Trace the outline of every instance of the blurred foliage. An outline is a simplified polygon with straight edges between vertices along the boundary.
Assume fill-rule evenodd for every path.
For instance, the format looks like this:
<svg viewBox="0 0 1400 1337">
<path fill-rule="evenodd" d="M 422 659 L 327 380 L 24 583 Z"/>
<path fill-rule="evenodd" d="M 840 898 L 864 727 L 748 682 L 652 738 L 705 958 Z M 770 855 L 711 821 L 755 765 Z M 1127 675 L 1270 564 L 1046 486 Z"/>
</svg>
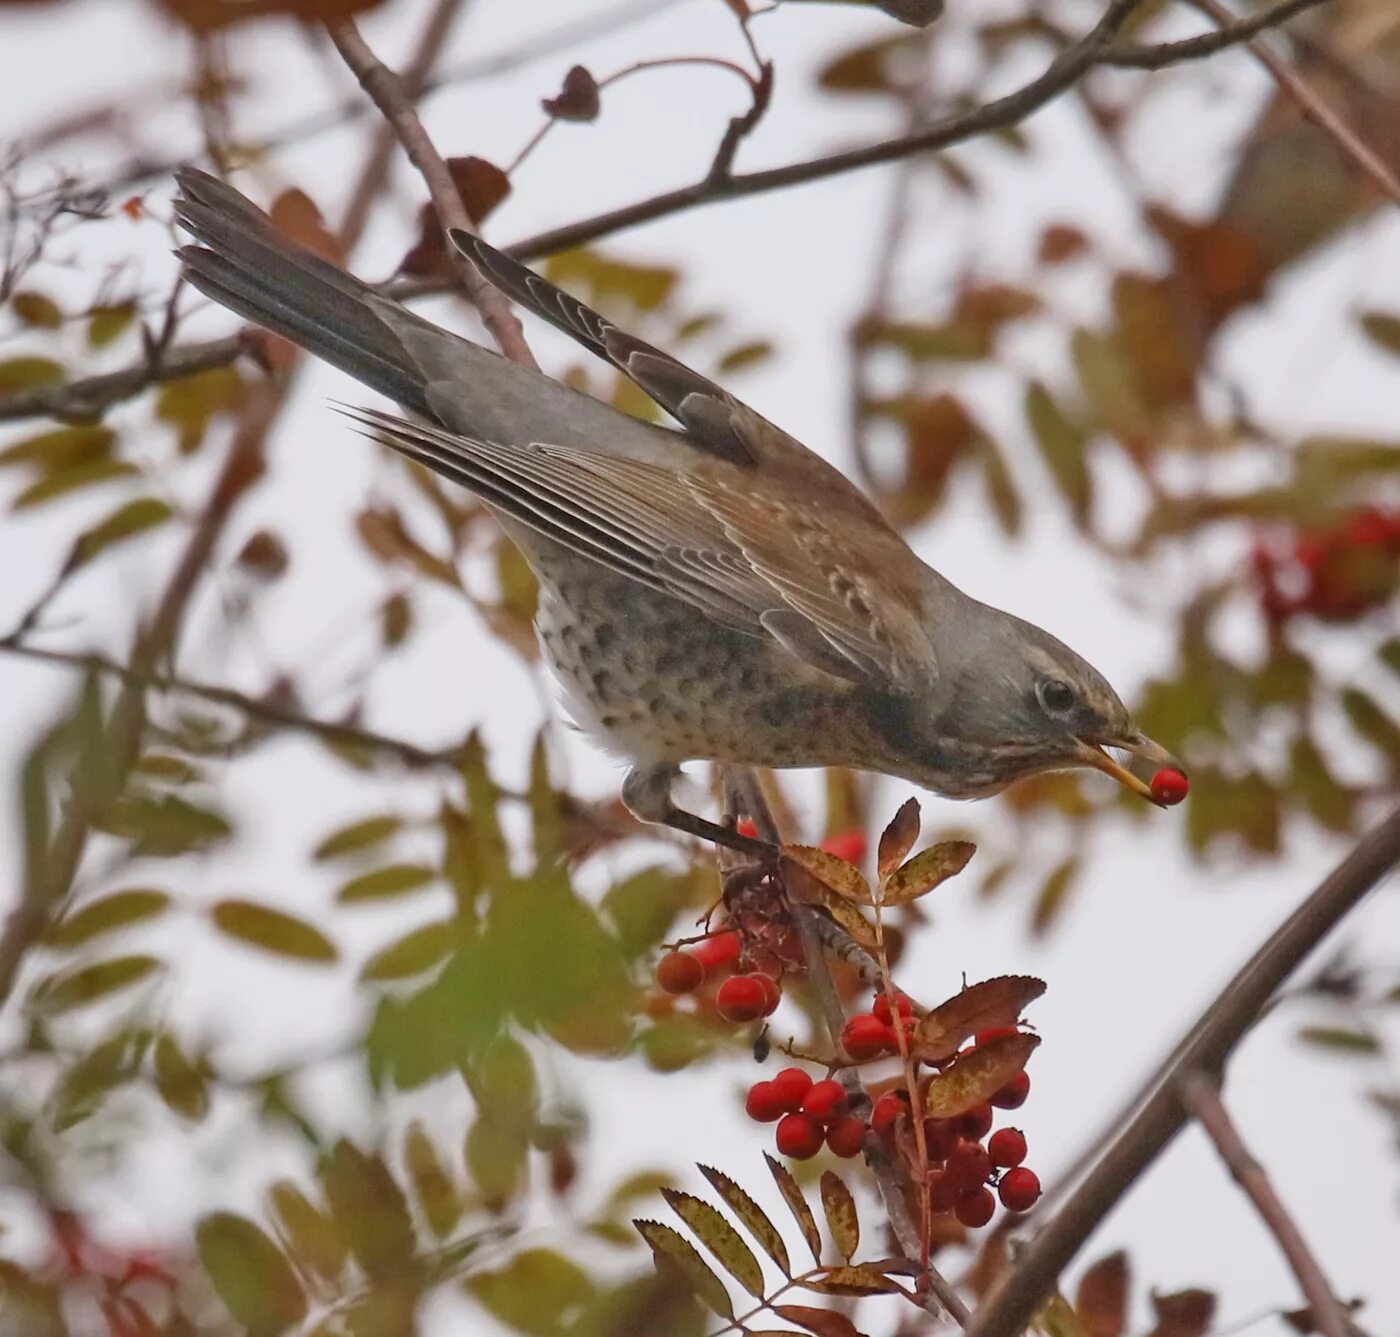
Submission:
<svg viewBox="0 0 1400 1337">
<path fill-rule="evenodd" d="M 535 578 L 475 500 L 406 465 L 346 519 L 364 562 L 352 668 L 279 670 L 255 693 L 161 693 L 138 711 L 134 757 L 122 751 L 131 719 L 120 675 L 88 671 L 55 719 L 39 721 L 11 782 L 23 830 L 21 897 L 0 946 L 10 1014 L 0 1133 L 17 1211 L 43 1246 L 0 1259 L 0 1329 L 24 1333 L 407 1334 L 444 1294 L 532 1337 L 698 1337 L 731 1302 L 727 1283 L 673 1226 L 629 1223 L 664 1199 L 732 1282 L 770 1302 L 756 1254 L 721 1213 L 644 1166 L 599 1185 L 575 1074 L 630 1060 L 663 1074 L 743 1049 L 706 997 L 682 1007 L 649 984 L 660 943 L 691 935 L 719 894 L 707 861 L 639 864 L 619 805 L 582 800 L 552 774 L 541 737 L 519 791 L 475 731 L 493 705 L 469 696 L 433 751 L 367 729 L 377 676 L 453 618 L 534 661 Z M 924 192 L 898 192 L 875 292 L 849 328 L 854 445 L 863 482 L 893 521 L 912 532 L 971 506 L 1007 540 L 1020 540 L 1051 511 L 1172 640 L 1137 702 L 1143 726 L 1187 762 L 1194 790 L 1178 825 L 1193 856 L 1276 860 L 1300 827 L 1342 844 L 1362 831 L 1400 776 L 1400 442 L 1357 436 L 1352 424 L 1266 422 L 1229 378 L 1226 345 L 1280 290 L 1378 205 L 1323 132 L 1272 95 L 1237 140 L 1217 207 L 1197 218 L 1142 200 L 1143 255 L 1130 263 L 1066 202 L 1004 275 L 969 261 L 930 295 L 900 275 L 951 197 L 977 219 L 995 169 L 1040 170 L 1036 134 L 1017 131 L 900 167 Z M 188 505 L 264 374 L 281 375 L 286 353 L 269 339 L 254 365 L 208 367 L 146 388 L 128 404 L 6 430 L 0 465 L 12 520 L 62 534 L 62 557 L 17 617 L 19 639 L 62 626 L 53 611 L 114 599 L 135 559 L 157 564 L 202 533 Z M 41 248 L 4 271 L 0 397 L 56 386 L 151 357 L 165 336 L 150 301 L 103 274 L 85 297 Z M 298 1168 L 203 1212 L 186 1239 L 148 1250 L 103 1238 L 81 1213 L 98 1156 L 165 1133 L 216 1140 L 233 1127 Z M 1093 777 L 1060 774 L 1023 784 L 975 821 L 981 894 L 1023 897 L 1030 932 L 1053 932 L 1092 857 L 1095 834 L 1149 815 Z M 259 1072 L 192 1023 L 178 1004 L 183 942 L 196 935 L 351 992 L 344 1044 Z M 961 42 L 966 84 L 939 94 L 973 106 L 1019 61 L 1070 40 L 1054 16 L 966 14 L 834 52 L 816 80 L 826 96 L 906 115 L 924 107 L 928 71 Z M 381 800 L 327 830 L 308 830 L 284 883 L 324 886 L 318 910 L 276 886 L 210 885 L 220 855 L 259 844 L 236 785 L 292 731 L 312 734 L 327 778 L 415 776 L 400 808 Z M 622 243 L 553 255 L 544 272 L 629 329 L 734 382 L 781 355 L 782 329 L 686 304 L 680 267 L 630 259 Z M 1374 0 L 1339 0 L 1310 20 L 1293 58 L 1393 167 L 1400 170 L 1400 29 Z M 250 524 L 215 548 L 219 625 L 180 638 L 180 661 L 218 664 L 297 575 L 298 534 Z M 1316 1059 L 1380 1066 L 1399 984 L 1342 958 L 1303 988 L 1299 1037 Z M 1046 1331 L 1116 1337 L 1125 1331 L 1130 1266 L 1114 1254 L 1041 1317 Z M 789 1330 L 850 1334 L 853 1298 L 901 1284 L 895 1267 L 810 1275 L 835 1308 L 770 1305 Z M 1153 100 L 1115 87 L 1070 93 L 1104 161 L 1122 165 Z M 336 17 L 367 5 L 160 0 L 208 54 L 208 34 L 254 16 Z M 704 1171 L 718 1198 L 781 1273 L 790 1274 L 785 1235 L 726 1174 Z M 1400 317 L 1367 291 L 1347 354 L 1395 369 Z M 1193 1290 L 1152 1296 L 1155 1337 L 1199 1337 L 1214 1321 L 1215 1297 Z M 448 165 L 476 220 L 509 200 L 511 172 L 467 154 Z M 280 225 L 327 256 L 340 253 L 313 200 L 291 188 L 273 206 Z M 827 775 L 827 834 L 867 827 L 869 788 L 855 776 Z M 659 416 L 630 380 L 594 363 L 560 374 L 628 413 Z M 859 1238 L 848 1191 L 829 1171 L 817 1182 L 829 1235 L 849 1264 Z M 423 212 L 399 272 L 422 278 L 446 272 L 441 233 Z M 593 76 L 572 70 L 546 111 L 585 124 L 598 112 Z M 818 1265 L 823 1244 L 804 1184 L 773 1166 L 779 1190 Z M 345 1074 L 355 1118 L 336 1118 L 306 1092 L 321 1068 Z M 1005 1262 L 1005 1232 L 993 1231 L 972 1263 L 969 1287 L 983 1294 Z M 197 103 L 218 122 L 234 75 L 201 67 Z M 117 609 L 139 651 L 150 613 L 144 588 Z M 927 921 L 915 905 L 888 924 L 889 956 Z M 1378 1077 L 1369 1098 L 1400 1135 L 1400 1094 Z M 344 711 L 332 721 L 308 710 L 337 672 Z M 47 221 L 44 240 L 94 221 L 74 206 Z M 601 849 L 625 852 L 604 890 L 589 859 Z M 1073 285 L 1100 295 L 1092 315 L 1065 296 Z M 146 221 L 138 198 L 119 207 L 134 227 Z M 669 1263 L 649 1268 L 641 1239 Z"/>
</svg>

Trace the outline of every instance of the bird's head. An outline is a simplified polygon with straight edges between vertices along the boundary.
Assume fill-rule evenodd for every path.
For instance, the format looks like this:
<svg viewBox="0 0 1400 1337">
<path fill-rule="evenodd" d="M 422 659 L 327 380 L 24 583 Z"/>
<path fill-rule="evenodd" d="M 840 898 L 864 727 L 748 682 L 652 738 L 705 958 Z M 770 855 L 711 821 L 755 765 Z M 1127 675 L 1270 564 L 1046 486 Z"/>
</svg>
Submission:
<svg viewBox="0 0 1400 1337">
<path fill-rule="evenodd" d="M 946 775 L 960 778 L 943 791 L 961 797 L 976 797 L 997 792 L 1017 780 L 1048 771 L 1088 766 L 1106 773 L 1133 792 L 1155 802 L 1150 785 L 1111 753 L 1115 750 L 1136 757 L 1152 769 L 1179 766 L 1172 755 L 1139 731 L 1117 693 L 1093 666 L 1049 633 L 1009 614 L 979 605 L 965 624 L 949 663 L 942 704 L 925 736 Z"/>
</svg>

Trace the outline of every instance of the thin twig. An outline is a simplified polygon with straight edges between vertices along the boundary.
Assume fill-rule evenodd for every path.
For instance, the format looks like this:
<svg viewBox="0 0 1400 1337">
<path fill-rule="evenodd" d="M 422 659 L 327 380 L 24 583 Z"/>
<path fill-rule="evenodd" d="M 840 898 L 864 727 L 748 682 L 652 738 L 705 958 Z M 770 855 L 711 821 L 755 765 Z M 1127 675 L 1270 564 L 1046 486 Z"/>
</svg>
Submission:
<svg viewBox="0 0 1400 1337">
<path fill-rule="evenodd" d="M 1215 31 L 1184 39 L 1157 44 L 1115 42 L 1102 53 L 1099 63 L 1124 68 L 1154 70 L 1212 55 L 1229 47 L 1236 46 L 1267 30 L 1278 28 L 1295 16 L 1330 0 L 1282 0 L 1277 4 L 1246 19 L 1224 22 Z"/>
<path fill-rule="evenodd" d="M 1280 56 L 1260 37 L 1251 37 L 1247 43 L 1249 50 L 1268 71 L 1285 94 L 1295 102 L 1309 118 L 1332 139 L 1345 157 L 1393 203 L 1400 204 L 1400 182 L 1389 167 L 1332 106 L 1313 88 L 1296 68 Z M 1235 24 L 1235 17 L 1217 0 L 1188 0 L 1192 4 L 1210 17 L 1223 28 Z"/>
<path fill-rule="evenodd" d="M 377 58 L 366 43 L 352 19 L 326 25 L 332 41 L 361 84 L 394 129 L 398 139 L 425 182 L 445 233 L 455 228 L 469 233 L 476 231 L 447 166 L 424 129 L 403 82 Z M 449 246 L 462 282 L 502 354 L 513 361 L 538 370 L 520 324 L 504 295 L 486 280 L 466 258 Z"/>
<path fill-rule="evenodd" d="M 1400 811 L 1399 807 L 1371 831 L 1262 946 L 1204 1012 L 1167 1072 L 1155 1075 L 1134 1103 L 1141 1108 L 1100 1156 L 1077 1190 L 1023 1251 L 1014 1266 L 977 1311 L 967 1337 L 997 1337 L 1022 1331 L 1052 1290 L 1056 1280 L 1100 1221 L 1174 1139 L 1187 1118 L 1174 1082 L 1183 1071 L 1219 1074 L 1230 1054 L 1281 985 L 1315 947 L 1400 861 Z"/>
<path fill-rule="evenodd" d="M 1182 1103 L 1209 1136 L 1236 1183 L 1249 1198 L 1268 1230 L 1272 1233 L 1300 1285 L 1311 1312 L 1312 1321 L 1323 1337 L 1350 1337 L 1350 1325 L 1315 1256 L 1308 1247 L 1298 1227 L 1279 1198 L 1263 1166 L 1250 1153 L 1224 1105 L 1217 1082 L 1202 1072 L 1184 1072 L 1177 1086 Z"/>
</svg>

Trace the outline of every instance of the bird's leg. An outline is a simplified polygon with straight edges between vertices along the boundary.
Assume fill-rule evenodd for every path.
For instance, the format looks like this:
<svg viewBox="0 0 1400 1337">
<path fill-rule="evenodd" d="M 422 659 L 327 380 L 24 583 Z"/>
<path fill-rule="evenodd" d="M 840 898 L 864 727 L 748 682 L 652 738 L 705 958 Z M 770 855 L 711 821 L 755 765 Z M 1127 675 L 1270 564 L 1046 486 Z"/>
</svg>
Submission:
<svg viewBox="0 0 1400 1337">
<path fill-rule="evenodd" d="M 743 853 L 771 859 L 777 848 L 768 842 L 743 835 L 731 826 L 718 824 L 676 807 L 671 798 L 672 785 L 679 772 L 679 767 L 665 765 L 649 767 L 635 767 L 629 771 L 623 783 L 621 797 L 628 810 L 641 821 L 669 826 L 673 829 Z"/>
</svg>

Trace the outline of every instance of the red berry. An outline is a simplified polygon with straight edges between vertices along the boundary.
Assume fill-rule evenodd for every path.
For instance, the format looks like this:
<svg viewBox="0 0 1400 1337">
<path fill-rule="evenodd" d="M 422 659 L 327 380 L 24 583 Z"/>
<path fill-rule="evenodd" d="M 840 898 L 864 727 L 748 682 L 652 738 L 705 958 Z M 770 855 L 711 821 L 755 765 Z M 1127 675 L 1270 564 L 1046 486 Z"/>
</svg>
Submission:
<svg viewBox="0 0 1400 1337">
<path fill-rule="evenodd" d="M 752 819 L 748 818 L 742 818 L 737 821 L 735 829 L 737 834 L 754 839 L 758 838 L 758 830 L 756 825 Z"/>
<path fill-rule="evenodd" d="M 742 949 L 742 944 L 739 934 L 732 930 L 726 930 L 714 934 L 697 944 L 692 952 L 701 962 L 707 972 L 732 963 L 738 959 Z"/>
<path fill-rule="evenodd" d="M 661 958 L 656 967 L 656 981 L 665 992 L 672 994 L 683 994 L 691 992 L 702 983 L 704 976 L 704 965 L 692 953 L 673 950 Z"/>
<path fill-rule="evenodd" d="M 1002 1177 L 998 1189 L 1003 1206 L 1009 1211 L 1018 1213 L 1028 1211 L 1035 1203 L 1041 1195 L 1041 1186 L 1038 1176 L 1031 1170 L 1022 1166 L 1008 1170 Z"/>
<path fill-rule="evenodd" d="M 777 1082 L 762 1081 L 752 1086 L 748 1093 L 745 1106 L 746 1114 L 752 1119 L 758 1122 L 774 1122 L 790 1111 Z"/>
<path fill-rule="evenodd" d="M 948 1155 L 945 1171 L 965 1192 L 970 1192 L 984 1183 L 992 1172 L 992 1162 L 987 1150 L 978 1142 L 961 1140 Z"/>
<path fill-rule="evenodd" d="M 959 1140 L 957 1121 L 927 1118 L 924 1125 L 925 1141 L 930 1160 L 940 1163 L 946 1161 Z"/>
<path fill-rule="evenodd" d="M 999 1167 L 1014 1167 L 1020 1165 L 1027 1153 L 1027 1144 L 1025 1136 L 1020 1130 L 1013 1128 L 1003 1128 L 996 1131 L 988 1141 L 987 1148 L 992 1164 Z"/>
<path fill-rule="evenodd" d="M 1023 1071 L 992 1096 L 990 1103 L 997 1108 L 1006 1109 L 1015 1109 L 1020 1107 L 1028 1097 L 1031 1083 L 1028 1073 Z"/>
<path fill-rule="evenodd" d="M 716 1007 L 721 1017 L 732 1023 L 740 1024 L 752 1021 L 763 1015 L 767 999 L 766 991 L 756 977 L 749 975 L 739 975 L 725 980 L 718 990 L 716 996 Z"/>
<path fill-rule="evenodd" d="M 757 972 L 751 977 L 757 979 L 765 992 L 764 1009 L 762 1015 L 767 1016 L 776 1010 L 782 1000 L 782 992 L 779 983 L 771 976 L 763 972 Z"/>
<path fill-rule="evenodd" d="M 831 1125 L 826 1134 L 826 1144 L 837 1157 L 849 1158 L 856 1156 L 863 1150 L 866 1133 L 866 1124 L 859 1118 L 853 1115 L 846 1115 Z"/>
<path fill-rule="evenodd" d="M 805 1114 L 823 1124 L 829 1124 L 840 1118 L 846 1112 L 847 1094 L 841 1083 L 833 1079 L 826 1079 L 812 1085 L 803 1098 L 802 1109 Z"/>
<path fill-rule="evenodd" d="M 960 1186 L 944 1171 L 935 1171 L 928 1176 L 928 1190 L 930 1207 L 933 1212 L 945 1212 L 953 1209 L 960 1195 Z"/>
<path fill-rule="evenodd" d="M 877 1057 L 887 1052 L 891 1048 L 893 1037 L 890 1029 L 870 1013 L 861 1013 L 853 1016 L 845 1023 L 841 1035 L 841 1045 L 852 1059 L 859 1062 Z"/>
<path fill-rule="evenodd" d="M 776 1131 L 776 1145 L 780 1153 L 794 1159 L 803 1160 L 812 1158 L 822 1146 L 823 1134 L 817 1123 L 805 1114 L 793 1113 L 785 1116 L 779 1121 Z"/>
<path fill-rule="evenodd" d="M 1168 767 L 1159 769 L 1151 780 L 1151 791 L 1153 799 L 1158 803 L 1169 806 L 1178 804 L 1184 800 L 1189 792 L 1189 782 L 1184 773 L 1177 769 Z"/>
<path fill-rule="evenodd" d="M 991 1219 L 995 1210 L 996 1201 L 990 1190 L 985 1187 L 981 1187 L 958 1198 L 954 1209 L 957 1220 L 970 1229 L 983 1228 Z"/>
<path fill-rule="evenodd" d="M 772 1080 L 771 1084 L 782 1099 L 784 1112 L 795 1112 L 801 1108 L 803 1099 L 813 1085 L 813 1080 L 807 1072 L 797 1067 L 791 1067 L 780 1070 Z"/>
<path fill-rule="evenodd" d="M 822 841 L 820 846 L 824 851 L 850 863 L 858 864 L 863 861 L 868 850 L 868 841 L 864 831 L 857 829 L 852 829 L 831 835 Z"/>
<path fill-rule="evenodd" d="M 994 1118 L 990 1103 L 985 1103 L 975 1106 L 956 1118 L 956 1125 L 961 1136 L 971 1141 L 980 1141 L 991 1130 Z"/>
<path fill-rule="evenodd" d="M 901 1091 L 887 1091 L 876 1100 L 871 1114 L 871 1127 L 880 1137 L 892 1135 L 898 1118 L 909 1111 L 910 1107 L 907 1094 Z"/>
<path fill-rule="evenodd" d="M 980 1046 L 995 1040 L 1020 1034 L 1019 1027 L 1012 1025 L 1003 1025 L 988 1028 L 978 1032 L 974 1038 L 974 1047 Z"/>
<path fill-rule="evenodd" d="M 875 996 L 872 1008 L 872 1014 L 880 1021 L 887 1026 L 892 1025 L 892 1014 L 888 994 L 881 992 Z M 898 1012 L 902 1018 L 912 1017 L 912 1004 L 906 996 L 896 993 L 896 999 Z"/>
</svg>

